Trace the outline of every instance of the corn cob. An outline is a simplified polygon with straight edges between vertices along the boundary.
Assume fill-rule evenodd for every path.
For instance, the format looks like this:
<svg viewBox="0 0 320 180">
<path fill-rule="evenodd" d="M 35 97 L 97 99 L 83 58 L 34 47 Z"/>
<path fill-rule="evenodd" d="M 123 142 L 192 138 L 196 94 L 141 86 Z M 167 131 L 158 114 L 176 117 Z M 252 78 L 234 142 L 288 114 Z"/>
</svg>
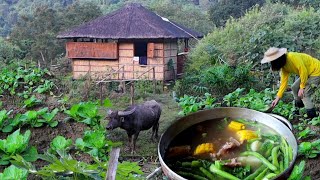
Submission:
<svg viewBox="0 0 320 180">
<path fill-rule="evenodd" d="M 245 140 L 249 140 L 253 139 L 258 138 L 258 135 L 254 132 L 256 131 L 248 130 L 239 130 L 241 131 L 237 131 L 238 139 L 239 137 L 240 142 L 243 142 Z"/>
<path fill-rule="evenodd" d="M 199 145 L 198 145 L 195 150 L 194 153 L 194 155 L 199 155 L 209 153 L 213 153 L 215 152 L 214 149 L 213 143 L 204 143 Z"/>
<path fill-rule="evenodd" d="M 237 131 L 245 129 L 245 125 L 242 123 L 234 121 L 231 121 L 228 126 L 229 129 L 233 131 Z"/>
</svg>

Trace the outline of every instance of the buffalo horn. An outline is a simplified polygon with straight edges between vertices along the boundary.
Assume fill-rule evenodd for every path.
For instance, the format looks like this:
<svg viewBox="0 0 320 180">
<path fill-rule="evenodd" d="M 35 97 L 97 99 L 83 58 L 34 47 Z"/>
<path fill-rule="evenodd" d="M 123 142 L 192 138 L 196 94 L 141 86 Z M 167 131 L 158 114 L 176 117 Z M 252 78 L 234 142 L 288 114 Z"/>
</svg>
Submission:
<svg viewBox="0 0 320 180">
<path fill-rule="evenodd" d="M 121 116 L 126 116 L 132 114 L 135 110 L 135 108 L 134 108 L 129 111 L 118 111 L 118 115 Z"/>
<path fill-rule="evenodd" d="M 113 111 L 109 109 L 107 112 L 108 115 L 111 115 Z"/>
</svg>

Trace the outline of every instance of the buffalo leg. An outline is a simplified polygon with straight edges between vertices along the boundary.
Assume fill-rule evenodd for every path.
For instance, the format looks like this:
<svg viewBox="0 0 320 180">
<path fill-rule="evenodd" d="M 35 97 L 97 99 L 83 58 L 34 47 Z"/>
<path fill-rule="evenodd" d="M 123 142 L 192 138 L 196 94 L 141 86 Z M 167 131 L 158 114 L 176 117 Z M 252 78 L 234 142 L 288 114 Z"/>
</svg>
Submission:
<svg viewBox="0 0 320 180">
<path fill-rule="evenodd" d="M 153 126 L 152 129 L 152 133 L 151 140 L 153 141 L 157 141 L 158 137 L 158 132 L 159 124 L 159 120 L 157 121 L 156 122 Z"/>
<path fill-rule="evenodd" d="M 132 145 L 133 143 L 133 148 L 131 152 L 131 154 L 134 154 L 136 149 L 136 143 L 139 133 L 140 132 L 135 133 L 133 136 L 133 140 Z"/>
<path fill-rule="evenodd" d="M 133 142 L 132 140 L 133 138 L 132 134 L 130 134 L 128 133 L 129 149 L 129 151 L 132 151 L 133 147 L 132 141 Z"/>
</svg>

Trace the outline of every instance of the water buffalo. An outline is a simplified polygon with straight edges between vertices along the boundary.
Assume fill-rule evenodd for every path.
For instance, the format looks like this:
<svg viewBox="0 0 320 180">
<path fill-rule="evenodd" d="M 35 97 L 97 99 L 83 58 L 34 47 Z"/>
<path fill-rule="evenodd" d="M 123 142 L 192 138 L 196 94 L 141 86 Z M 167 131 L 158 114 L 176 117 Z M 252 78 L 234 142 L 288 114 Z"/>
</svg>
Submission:
<svg viewBox="0 0 320 180">
<path fill-rule="evenodd" d="M 119 127 L 126 130 L 128 136 L 129 142 L 129 146 L 131 150 L 131 154 L 135 152 L 136 141 L 141 130 L 149 130 L 152 126 L 152 133 L 151 140 L 157 139 L 158 135 L 159 121 L 161 113 L 161 108 L 159 104 L 154 100 L 150 100 L 152 101 L 147 101 L 142 104 L 130 106 L 123 111 L 114 111 L 108 110 L 108 116 L 110 120 L 106 128 L 106 129 L 111 130 Z"/>
</svg>

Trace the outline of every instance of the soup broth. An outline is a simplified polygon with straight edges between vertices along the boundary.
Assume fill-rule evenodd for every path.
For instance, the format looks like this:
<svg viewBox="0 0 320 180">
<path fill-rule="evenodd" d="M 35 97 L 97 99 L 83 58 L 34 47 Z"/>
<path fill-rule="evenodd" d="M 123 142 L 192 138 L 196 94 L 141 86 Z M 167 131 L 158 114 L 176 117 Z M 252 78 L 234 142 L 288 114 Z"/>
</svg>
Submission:
<svg viewBox="0 0 320 180">
<path fill-rule="evenodd" d="M 273 174 L 277 175 L 282 172 L 292 159 L 292 150 L 284 139 L 272 129 L 265 125 L 256 122 L 239 119 L 218 119 L 208 120 L 194 125 L 188 128 L 176 136 L 171 142 L 166 152 L 165 157 L 166 164 L 172 169 L 182 176 L 188 179 L 199 179 L 194 177 L 195 175 L 210 179 L 206 173 L 196 171 L 200 167 L 189 165 L 196 161 L 200 162 L 201 166 L 209 172 L 216 179 L 225 179 L 218 174 L 211 171 L 211 165 L 215 163 L 220 163 L 222 171 L 228 173 L 237 178 L 241 179 L 254 173 L 261 167 L 267 166 L 265 171 L 265 175 L 269 174 Z M 242 176 L 231 173 L 237 169 L 242 169 Z M 257 154 L 262 155 L 264 159 L 253 157 Z M 254 164 L 246 161 L 256 161 Z M 264 164 L 266 159 L 270 164 Z"/>
</svg>

